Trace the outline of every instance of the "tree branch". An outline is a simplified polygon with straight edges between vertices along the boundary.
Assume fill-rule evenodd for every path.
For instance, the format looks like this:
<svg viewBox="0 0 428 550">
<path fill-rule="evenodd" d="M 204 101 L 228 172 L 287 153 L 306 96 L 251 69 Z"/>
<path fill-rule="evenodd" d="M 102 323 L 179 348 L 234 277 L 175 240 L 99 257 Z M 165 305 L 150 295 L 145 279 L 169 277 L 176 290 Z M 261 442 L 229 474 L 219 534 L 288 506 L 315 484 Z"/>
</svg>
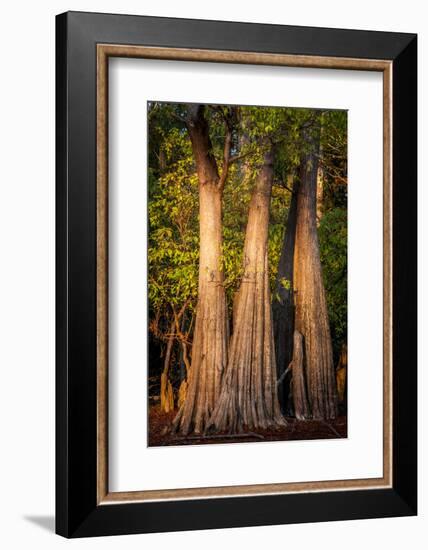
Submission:
<svg viewBox="0 0 428 550">
<path fill-rule="evenodd" d="M 223 189 L 226 181 L 231 161 L 232 135 L 234 121 L 236 117 L 236 109 L 233 107 L 229 113 L 218 107 L 217 109 L 223 117 L 225 125 L 226 132 L 225 137 L 223 155 L 223 162 L 222 171 L 219 182 L 219 188 Z"/>
<path fill-rule="evenodd" d="M 226 122 L 226 133 L 224 146 L 223 157 L 223 163 L 222 172 L 219 181 L 219 189 L 223 189 L 227 178 L 230 162 L 230 156 L 232 141 L 232 132 L 230 124 Z"/>
<path fill-rule="evenodd" d="M 248 152 L 232 156 L 229 159 L 229 165 L 234 163 L 247 157 L 251 155 L 251 151 L 246 151 Z"/>
<path fill-rule="evenodd" d="M 279 179 L 275 180 L 274 180 L 273 184 L 276 185 L 277 185 L 287 190 L 292 194 L 297 193 L 297 190 L 294 190 L 287 185 L 283 180 L 277 180 Z"/>
<path fill-rule="evenodd" d="M 292 367 L 292 363 L 291 361 L 287 369 L 285 370 L 277 381 L 277 386 L 279 386 L 284 380 L 287 374 L 291 371 Z"/>
<path fill-rule="evenodd" d="M 174 112 L 171 112 L 171 117 L 185 125 L 187 128 L 188 124 L 188 120 L 185 118 L 181 116 Z"/>
</svg>

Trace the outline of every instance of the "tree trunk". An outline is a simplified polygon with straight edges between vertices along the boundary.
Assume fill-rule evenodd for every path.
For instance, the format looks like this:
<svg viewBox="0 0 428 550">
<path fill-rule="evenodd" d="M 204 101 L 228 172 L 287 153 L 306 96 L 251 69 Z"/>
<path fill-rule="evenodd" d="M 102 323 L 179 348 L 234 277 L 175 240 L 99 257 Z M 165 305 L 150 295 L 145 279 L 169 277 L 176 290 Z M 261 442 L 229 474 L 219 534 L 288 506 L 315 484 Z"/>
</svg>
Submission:
<svg viewBox="0 0 428 550">
<path fill-rule="evenodd" d="M 178 396 L 178 407 L 180 408 L 184 403 L 186 398 L 188 385 L 188 380 L 190 372 L 190 364 L 188 358 L 187 349 L 187 345 L 184 339 L 181 343 L 182 349 L 182 356 L 183 362 L 185 366 L 185 370 L 186 376 L 182 377 L 179 389 Z"/>
<path fill-rule="evenodd" d="M 323 215 L 323 210 L 324 188 L 324 176 L 322 164 L 318 162 L 317 173 L 317 179 L 316 202 L 316 213 L 317 227 L 319 226 Z M 322 158 L 323 152 L 321 145 L 320 144 L 318 158 Z"/>
<path fill-rule="evenodd" d="M 337 417 L 337 394 L 333 361 L 332 345 L 324 285 L 322 275 L 316 219 L 317 174 L 319 145 L 319 118 L 310 132 L 306 132 L 306 139 L 309 150 L 304 156 L 301 167 L 300 182 L 297 204 L 297 222 L 294 261 L 295 317 L 295 327 L 304 337 L 304 358 L 308 387 L 308 395 L 312 414 L 315 419 L 331 419 Z"/>
<path fill-rule="evenodd" d="M 270 201 L 273 178 L 273 151 L 269 150 L 265 155 L 263 164 L 257 179 L 250 203 L 244 248 L 244 272 L 239 291 L 239 299 L 235 302 L 237 309 L 234 315 L 234 326 L 229 351 L 229 359 L 224 377 L 220 396 L 208 425 L 215 431 L 237 433 L 244 429 L 265 428 L 272 425 L 285 425 L 285 421 L 281 414 L 277 395 L 276 380 L 276 368 L 268 271 L 268 230 Z"/>
<path fill-rule="evenodd" d="M 290 368 L 292 375 L 292 391 L 294 411 L 295 417 L 299 420 L 304 420 L 310 418 L 310 408 L 307 397 L 307 388 L 303 362 L 304 356 L 304 346 L 302 334 L 296 330 L 294 333 L 293 357 L 290 364 Z"/>
<path fill-rule="evenodd" d="M 184 354 L 183 350 L 183 346 L 181 344 L 180 349 L 180 354 L 179 358 L 180 368 L 180 383 L 186 380 L 187 376 L 186 367 L 183 356 Z M 181 321 L 180 334 L 184 334 L 185 330 L 186 320 L 186 311 L 184 311 L 183 314 Z"/>
<path fill-rule="evenodd" d="M 278 267 L 275 296 L 272 307 L 273 313 L 274 335 L 278 379 L 280 379 L 290 363 L 293 353 L 294 312 L 293 265 L 297 212 L 297 203 L 298 181 L 296 178 L 293 185 L 292 193 L 282 247 Z M 290 408 L 291 403 L 288 403 L 287 395 L 289 388 L 284 377 L 278 388 L 278 394 L 281 408 L 284 413 Z"/>
<path fill-rule="evenodd" d="M 322 168 L 318 165 L 317 178 L 317 199 L 316 197 L 317 205 L 317 211 L 316 215 L 317 223 L 318 227 L 320 223 L 323 215 L 323 207 L 324 185 L 324 177 Z"/>
<path fill-rule="evenodd" d="M 221 378 L 227 362 L 228 327 L 225 291 L 223 282 L 222 255 L 222 198 L 224 181 L 219 176 L 216 161 L 213 155 L 208 125 L 204 115 L 204 107 L 200 105 L 190 105 L 188 111 L 187 126 L 191 140 L 199 182 L 200 244 L 198 300 L 192 350 L 190 371 L 185 399 L 173 423 L 173 429 L 186 435 L 193 431 L 198 434 L 203 432 L 219 395 Z"/>
<path fill-rule="evenodd" d="M 340 404 L 344 403 L 346 399 L 346 392 L 347 364 L 347 348 L 346 344 L 343 344 L 336 369 L 336 379 L 338 395 L 338 400 Z"/>
<path fill-rule="evenodd" d="M 161 381 L 160 398 L 161 410 L 165 412 L 171 412 L 174 408 L 174 399 L 172 386 L 169 380 L 168 376 L 174 339 L 174 329 L 175 323 L 172 321 L 169 334 L 166 351 L 163 371 L 161 375 Z"/>
</svg>

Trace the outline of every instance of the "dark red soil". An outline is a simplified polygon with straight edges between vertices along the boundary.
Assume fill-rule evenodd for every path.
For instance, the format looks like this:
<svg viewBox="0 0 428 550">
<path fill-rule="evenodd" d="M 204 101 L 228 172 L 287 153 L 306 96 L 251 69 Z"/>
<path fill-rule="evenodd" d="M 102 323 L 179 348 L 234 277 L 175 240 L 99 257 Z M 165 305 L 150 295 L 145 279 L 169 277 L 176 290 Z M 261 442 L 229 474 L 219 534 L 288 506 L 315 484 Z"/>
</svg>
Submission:
<svg viewBox="0 0 428 550">
<path fill-rule="evenodd" d="M 203 436 L 197 436 L 193 435 L 185 437 L 174 434 L 164 434 L 177 412 L 161 413 L 159 405 L 152 405 L 149 410 L 149 446 L 188 445 L 252 442 L 273 441 L 298 440 L 329 439 L 347 438 L 347 421 L 346 416 L 340 416 L 333 421 L 319 421 L 315 420 L 299 421 L 294 418 L 286 418 L 288 424 L 285 428 L 261 430 L 235 435 L 222 434 Z"/>
</svg>

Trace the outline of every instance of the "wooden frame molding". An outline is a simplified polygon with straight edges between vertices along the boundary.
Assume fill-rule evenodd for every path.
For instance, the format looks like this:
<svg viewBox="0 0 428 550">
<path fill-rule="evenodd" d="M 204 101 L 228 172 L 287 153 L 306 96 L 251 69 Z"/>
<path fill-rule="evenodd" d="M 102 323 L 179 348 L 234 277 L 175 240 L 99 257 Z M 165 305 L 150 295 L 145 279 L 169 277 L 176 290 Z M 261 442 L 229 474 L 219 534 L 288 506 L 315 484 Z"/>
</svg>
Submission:
<svg viewBox="0 0 428 550">
<path fill-rule="evenodd" d="M 392 61 L 354 58 L 260 53 L 250 52 L 139 46 L 115 44 L 97 44 L 97 190 L 96 194 L 97 212 L 97 267 L 96 271 L 97 299 L 97 477 L 97 504 L 102 505 L 121 503 L 223 497 L 368 489 L 391 488 L 393 481 L 393 443 L 392 404 L 393 394 L 392 365 L 393 340 L 392 327 L 392 237 L 393 233 L 392 206 L 392 150 L 393 84 Z M 121 492 L 109 492 L 108 485 L 108 273 L 108 69 L 109 57 L 127 57 L 155 59 L 285 66 L 374 71 L 383 72 L 383 244 L 384 248 L 383 273 L 383 412 L 383 477 L 370 479 L 248 485 L 228 487 L 217 487 Z"/>
</svg>

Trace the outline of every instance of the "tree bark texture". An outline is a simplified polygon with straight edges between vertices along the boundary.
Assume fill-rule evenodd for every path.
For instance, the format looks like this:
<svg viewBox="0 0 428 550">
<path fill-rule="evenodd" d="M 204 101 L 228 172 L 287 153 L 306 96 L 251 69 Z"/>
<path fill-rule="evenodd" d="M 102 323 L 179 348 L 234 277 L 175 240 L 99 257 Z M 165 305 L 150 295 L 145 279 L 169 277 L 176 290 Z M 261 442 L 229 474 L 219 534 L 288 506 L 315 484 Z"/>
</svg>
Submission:
<svg viewBox="0 0 428 550">
<path fill-rule="evenodd" d="M 235 301 L 237 310 L 234 314 L 234 324 L 229 351 L 229 358 L 220 396 L 208 426 L 214 431 L 238 433 L 244 429 L 264 428 L 275 425 L 285 425 L 285 421 L 281 414 L 277 395 L 276 380 L 276 367 L 268 270 L 268 231 L 270 202 L 273 177 L 273 152 L 271 148 L 264 156 L 263 164 L 257 178 L 250 203 L 244 248 L 244 272 L 239 291 L 239 299 Z"/>
<path fill-rule="evenodd" d="M 298 180 L 296 178 L 293 185 L 292 193 L 284 237 L 278 267 L 275 296 L 272 307 L 273 315 L 275 349 L 278 379 L 280 379 L 290 363 L 293 353 L 294 311 L 293 268 L 293 264 L 296 228 Z M 289 407 L 288 398 L 288 385 L 285 377 L 279 385 L 278 390 L 279 399 L 282 411 L 285 413 Z"/>
<path fill-rule="evenodd" d="M 290 368 L 292 375 L 292 388 L 293 404 L 295 417 L 299 420 L 304 420 L 311 417 L 310 408 L 307 396 L 307 388 L 304 367 L 304 347 L 302 334 L 296 330 L 293 337 L 294 344 L 293 347 L 293 357 L 290 364 Z"/>
<path fill-rule="evenodd" d="M 346 389 L 347 385 L 346 381 L 347 377 L 347 348 L 346 344 L 343 344 L 336 369 L 336 379 L 338 395 L 338 400 L 340 404 L 344 403 L 346 400 Z"/>
<path fill-rule="evenodd" d="M 320 223 L 323 215 L 323 208 L 324 186 L 324 178 L 323 171 L 320 165 L 318 165 L 317 176 L 317 184 L 316 205 L 317 203 L 316 209 L 316 213 L 317 225 L 318 227 Z"/>
<path fill-rule="evenodd" d="M 315 129 L 306 135 L 308 148 L 301 165 L 300 182 L 297 203 L 297 218 L 294 263 L 295 319 L 295 329 L 302 334 L 304 341 L 304 363 L 308 386 L 308 395 L 313 419 L 334 419 L 337 415 L 337 393 L 333 360 L 332 345 L 320 257 L 316 218 L 317 175 L 319 146 L 319 120 Z"/>
<path fill-rule="evenodd" d="M 174 341 L 174 331 L 175 323 L 172 321 L 169 334 L 167 344 L 164 362 L 164 366 L 163 371 L 161 375 L 161 381 L 160 398 L 161 410 L 165 412 L 171 412 L 174 408 L 174 399 L 172 386 L 168 376 L 172 350 Z"/>
<path fill-rule="evenodd" d="M 204 107 L 200 105 L 191 105 L 188 109 L 188 119 L 187 126 L 191 141 L 199 182 L 200 248 L 199 267 L 198 299 L 191 357 L 191 365 L 185 399 L 173 423 L 173 429 L 186 435 L 191 432 L 202 433 L 210 417 L 219 394 L 222 375 L 227 363 L 228 328 L 226 302 L 222 264 L 222 198 L 224 181 L 219 176 L 216 160 L 213 155 L 208 124 L 204 115 Z"/>
</svg>

